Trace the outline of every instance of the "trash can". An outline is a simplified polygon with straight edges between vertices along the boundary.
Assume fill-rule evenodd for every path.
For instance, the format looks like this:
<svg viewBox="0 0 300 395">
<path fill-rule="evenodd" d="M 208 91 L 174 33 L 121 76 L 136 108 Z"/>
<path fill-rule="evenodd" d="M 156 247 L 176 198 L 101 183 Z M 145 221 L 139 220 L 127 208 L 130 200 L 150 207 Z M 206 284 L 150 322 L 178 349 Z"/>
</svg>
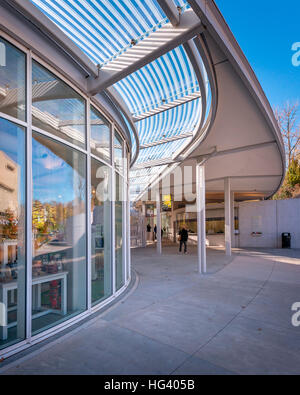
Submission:
<svg viewBox="0 0 300 395">
<path fill-rule="evenodd" d="M 282 248 L 291 248 L 291 234 L 289 233 L 282 233 Z"/>
</svg>

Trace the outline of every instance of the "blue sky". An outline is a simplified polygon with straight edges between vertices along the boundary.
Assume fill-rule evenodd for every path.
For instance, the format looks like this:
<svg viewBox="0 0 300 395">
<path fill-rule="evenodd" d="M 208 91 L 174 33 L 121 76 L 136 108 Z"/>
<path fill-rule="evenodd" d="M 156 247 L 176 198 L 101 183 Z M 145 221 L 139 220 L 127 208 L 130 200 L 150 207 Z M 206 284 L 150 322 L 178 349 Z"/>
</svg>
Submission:
<svg viewBox="0 0 300 395">
<path fill-rule="evenodd" d="M 274 107 L 281 106 L 287 101 L 293 102 L 300 99 L 300 67 L 294 67 L 291 60 L 294 53 L 291 49 L 293 43 L 300 42 L 300 0 L 215 0 L 227 22 L 254 70 L 273 108 Z"/>
</svg>

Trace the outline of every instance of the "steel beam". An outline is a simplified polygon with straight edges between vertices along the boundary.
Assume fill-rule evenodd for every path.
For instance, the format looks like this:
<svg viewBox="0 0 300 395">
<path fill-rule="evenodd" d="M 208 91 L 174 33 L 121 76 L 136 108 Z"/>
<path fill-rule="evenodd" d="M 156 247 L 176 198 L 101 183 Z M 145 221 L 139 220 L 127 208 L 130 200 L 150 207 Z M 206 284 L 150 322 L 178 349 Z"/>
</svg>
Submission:
<svg viewBox="0 0 300 395">
<path fill-rule="evenodd" d="M 152 109 L 141 114 L 133 117 L 133 122 L 138 122 L 142 120 L 156 115 L 172 109 L 183 105 L 187 103 L 201 98 L 201 94 L 200 92 L 196 92 L 190 94 L 174 100 L 160 106 Z"/>
<path fill-rule="evenodd" d="M 142 144 L 140 145 L 140 149 L 144 149 L 156 146 L 167 143 L 194 136 L 192 132 L 188 132 L 190 133 L 178 134 L 180 135 L 164 138 L 150 143 Z"/>
<path fill-rule="evenodd" d="M 174 0 L 157 0 L 157 1 L 164 12 L 174 27 L 178 26 L 180 22 L 180 15 L 176 5 L 174 2 Z"/>
<path fill-rule="evenodd" d="M 171 158 L 167 158 L 165 159 L 161 159 L 150 161 L 143 163 L 137 164 L 131 169 L 132 171 L 139 170 L 147 168 L 150 168 L 158 166 L 167 165 L 174 163 L 176 162 Z"/>
<path fill-rule="evenodd" d="M 230 176 L 231 179 L 236 179 L 243 178 L 241 179 L 256 178 L 268 178 L 281 177 L 281 175 L 277 175 L 279 174 L 275 175 L 252 175 Z M 206 182 L 212 182 L 219 181 L 224 179 L 224 177 L 218 177 L 220 178 L 207 179 Z"/>
<path fill-rule="evenodd" d="M 264 147 L 276 144 L 275 140 L 271 141 L 242 147 L 239 147 L 227 150 L 210 152 L 211 153 L 204 153 L 199 155 L 187 157 L 188 160 L 192 159 L 196 159 L 209 157 L 209 158 L 221 156 L 236 153 L 247 151 L 255 149 L 260 149 Z M 170 158 L 155 160 L 147 162 L 142 163 L 135 166 L 132 170 L 139 170 L 144 168 L 148 168 L 163 165 L 167 165 L 177 163 L 179 163 L 183 161 L 180 156 L 175 159 Z M 224 178 L 219 178 L 222 179 Z"/>
<path fill-rule="evenodd" d="M 182 34 L 177 34 L 174 38 L 169 41 L 167 41 L 161 45 L 158 41 L 155 47 L 154 43 L 152 43 L 147 46 L 147 38 L 141 41 L 133 47 L 135 51 L 146 46 L 148 50 L 152 48 L 156 48 L 132 63 L 128 63 L 128 66 L 120 70 L 111 71 L 104 70 L 100 70 L 98 78 L 88 80 L 88 88 L 89 94 L 94 95 L 100 92 L 138 70 L 162 56 L 180 45 L 196 36 L 198 34 L 203 32 L 204 28 L 200 20 L 193 11 L 189 10 L 182 15 L 180 23 L 177 27 L 173 29 L 173 32 L 182 32 Z M 125 53 L 129 54 L 130 49 Z M 143 51 L 139 54 L 143 56 Z"/>
</svg>

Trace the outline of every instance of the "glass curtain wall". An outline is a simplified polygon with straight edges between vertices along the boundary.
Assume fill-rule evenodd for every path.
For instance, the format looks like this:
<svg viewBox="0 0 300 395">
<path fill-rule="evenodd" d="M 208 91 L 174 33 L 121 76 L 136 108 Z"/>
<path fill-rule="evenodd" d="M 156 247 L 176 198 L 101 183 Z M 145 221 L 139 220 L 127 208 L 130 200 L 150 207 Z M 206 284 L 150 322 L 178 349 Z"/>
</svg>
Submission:
<svg viewBox="0 0 300 395">
<path fill-rule="evenodd" d="M 122 140 L 118 134 L 116 132 L 114 139 L 114 157 L 115 167 L 122 175 L 124 172 L 124 163 L 125 163 L 124 159 L 123 148 L 123 144 Z"/>
<path fill-rule="evenodd" d="M 92 158 L 91 161 L 91 222 L 91 256 L 92 302 L 93 305 L 108 297 L 112 294 L 111 240 L 111 220 L 110 177 L 111 171 L 109 167 Z"/>
<path fill-rule="evenodd" d="M 115 188 L 116 193 L 115 206 L 115 258 L 116 280 L 116 289 L 119 290 L 125 283 L 123 266 L 122 261 L 123 263 L 123 192 L 122 188 L 123 184 L 123 180 L 121 176 L 116 172 L 115 181 Z"/>
<path fill-rule="evenodd" d="M 117 132 L 112 139 L 112 126 L 94 106 L 90 106 L 90 120 L 85 115 L 90 101 L 32 58 L 32 69 L 26 67 L 28 52 L 24 52 L 0 37 L 0 340 L 0 350 L 53 327 L 86 311 L 90 301 L 93 307 L 110 296 L 125 284 L 124 229 L 126 211 L 124 201 L 124 180 L 127 176 L 127 163 L 124 159 L 124 141 Z M 28 286 L 32 287 L 32 303 L 26 306 Z M 91 301 L 88 300 L 88 273 L 91 273 Z M 26 103 L 27 89 L 31 90 L 28 97 L 32 97 L 32 103 Z M 91 262 L 87 262 L 88 248 L 91 253 Z M 31 109 L 32 123 L 26 116 Z M 115 205 L 111 198 L 113 190 L 116 197 Z M 25 209 L 31 205 L 33 215 Z M 91 135 L 87 141 L 88 125 Z M 91 216 L 87 215 L 88 206 L 91 210 Z M 25 275 L 32 268 L 31 276 Z M 32 86 L 26 83 L 32 79 Z M 26 200 L 32 194 L 32 201 Z M 28 255 L 32 248 L 32 256 Z"/>
<path fill-rule="evenodd" d="M 126 212 L 123 207 L 124 197 L 123 189 L 124 181 L 123 177 L 117 172 L 115 174 L 115 258 L 116 280 L 116 289 L 119 290 L 125 283 L 125 269 L 122 263 L 123 261 L 123 256 L 124 242 L 125 238 L 123 234 L 123 217 Z M 123 176 L 124 174 L 125 166 L 123 142 L 119 134 L 115 131 L 114 142 L 114 157 L 115 167 Z"/>
<path fill-rule="evenodd" d="M 25 338 L 25 132 L 24 128 L 6 120 L 0 118 L 0 349 Z"/>
<path fill-rule="evenodd" d="M 91 106 L 90 113 L 91 136 L 90 143 L 91 149 L 91 153 L 99 158 L 104 160 L 107 162 L 111 163 L 111 132 L 109 124 L 105 121 L 101 115 L 98 110 Z"/>
<path fill-rule="evenodd" d="M 55 136 L 59 137 L 81 148 L 86 148 L 86 131 L 85 101 L 78 93 L 58 78 L 33 60 L 32 69 L 32 124 L 36 127 L 50 133 Z"/>
<path fill-rule="evenodd" d="M 0 116 L 0 349 L 11 345 L 25 338 L 25 312 L 26 272 L 25 259 L 26 255 L 25 240 L 25 205 L 26 201 L 25 192 L 25 139 L 26 128 Z M 26 59 L 25 54 L 5 40 L 0 37 L 0 113 L 24 122 L 26 118 Z"/>
<path fill-rule="evenodd" d="M 111 222 L 112 207 L 111 200 L 111 168 L 96 158 L 91 158 L 91 252 L 92 266 L 91 270 L 92 290 L 92 305 L 96 304 L 113 294 L 112 280 L 112 270 L 111 235 L 112 231 Z M 94 156 L 111 164 L 111 128 L 107 121 L 103 118 L 98 110 L 93 106 L 90 107 L 90 128 L 91 132 L 90 143 L 90 148 L 91 152 Z"/>
<path fill-rule="evenodd" d="M 26 86 L 25 55 L 12 45 L 0 37 L 0 111 L 5 114 L 23 121 L 26 119 Z"/>
<path fill-rule="evenodd" d="M 58 142 L 34 132 L 32 143 L 33 202 L 33 252 L 32 275 L 32 322 L 33 334 L 46 329 L 76 314 L 83 312 L 87 308 L 86 289 L 86 180 L 86 158 L 84 154 Z"/>
</svg>

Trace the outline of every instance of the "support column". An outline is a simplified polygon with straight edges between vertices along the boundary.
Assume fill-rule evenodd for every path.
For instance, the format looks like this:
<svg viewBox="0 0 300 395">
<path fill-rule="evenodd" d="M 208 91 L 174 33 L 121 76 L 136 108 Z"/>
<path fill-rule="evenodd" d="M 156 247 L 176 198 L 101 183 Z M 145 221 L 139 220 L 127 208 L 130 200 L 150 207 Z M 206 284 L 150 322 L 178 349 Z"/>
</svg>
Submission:
<svg viewBox="0 0 300 395">
<path fill-rule="evenodd" d="M 231 187 L 230 178 L 225 178 L 224 181 L 224 197 L 225 219 L 225 246 L 226 254 L 227 256 L 231 256 L 232 241 L 232 227 L 231 222 L 232 224 L 231 203 Z"/>
<path fill-rule="evenodd" d="M 197 241 L 198 247 L 198 270 L 200 274 L 206 273 L 206 224 L 205 201 L 205 170 L 203 165 L 197 163 L 196 174 L 196 188 L 197 210 L 197 231 L 198 243 Z"/>
<path fill-rule="evenodd" d="M 126 223 L 127 231 L 127 277 L 128 281 L 130 280 L 131 276 L 131 204 L 129 188 L 129 181 L 127 184 L 127 225 Z"/>
<path fill-rule="evenodd" d="M 142 247 L 146 247 L 147 243 L 146 225 L 146 210 L 145 203 L 143 203 L 142 206 L 142 219 L 141 223 L 142 229 Z"/>
<path fill-rule="evenodd" d="M 234 248 L 236 247 L 235 242 L 235 216 L 234 199 L 234 193 L 232 190 L 230 195 L 231 207 L 231 230 L 232 244 L 232 248 Z"/>
<path fill-rule="evenodd" d="M 172 198 L 171 215 L 171 228 L 172 236 L 171 241 L 172 239 L 173 243 L 176 243 L 176 235 L 177 237 L 175 225 L 174 208 L 174 194 Z"/>
<path fill-rule="evenodd" d="M 161 230 L 161 209 L 160 194 L 159 187 L 158 190 L 156 192 L 156 201 L 157 219 L 157 224 L 156 222 L 157 230 L 157 235 L 156 233 L 157 239 L 157 253 L 161 255 L 162 253 L 162 249 Z"/>
</svg>

